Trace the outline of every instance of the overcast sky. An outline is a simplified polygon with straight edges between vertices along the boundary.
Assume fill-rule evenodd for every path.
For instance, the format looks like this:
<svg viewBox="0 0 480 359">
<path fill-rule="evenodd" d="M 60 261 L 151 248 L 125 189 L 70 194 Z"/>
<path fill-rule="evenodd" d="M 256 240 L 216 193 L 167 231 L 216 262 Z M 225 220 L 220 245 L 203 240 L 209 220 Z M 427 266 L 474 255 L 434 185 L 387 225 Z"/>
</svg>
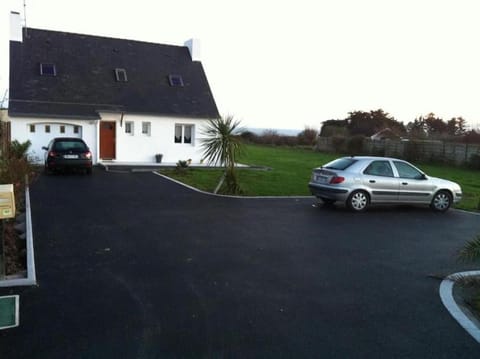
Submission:
<svg viewBox="0 0 480 359">
<path fill-rule="evenodd" d="M 251 0 L 234 1 L 224 0 L 179 0 L 171 1 L 145 0 L 77 0 L 27 0 L 27 23 L 28 27 L 107 36 L 178 45 L 191 37 L 200 38 L 202 46 L 202 62 L 221 114 L 234 116 L 249 127 L 302 129 L 306 126 L 319 127 L 321 122 L 330 119 L 343 119 L 353 110 L 371 111 L 380 108 L 406 123 L 431 111 L 446 120 L 461 115 L 473 126 L 480 126 L 480 2 L 476 0 Z M 7 59 L 10 10 L 23 11 L 23 0 L 0 0 L 0 96 L 8 86 Z"/>
</svg>

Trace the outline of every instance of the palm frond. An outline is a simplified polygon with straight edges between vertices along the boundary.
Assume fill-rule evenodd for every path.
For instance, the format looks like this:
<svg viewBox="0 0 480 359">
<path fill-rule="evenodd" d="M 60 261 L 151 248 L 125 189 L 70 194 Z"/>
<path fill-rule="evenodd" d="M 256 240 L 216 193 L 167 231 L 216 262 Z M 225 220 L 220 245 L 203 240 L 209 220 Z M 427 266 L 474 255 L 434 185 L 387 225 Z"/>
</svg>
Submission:
<svg viewBox="0 0 480 359">
<path fill-rule="evenodd" d="M 238 136 L 240 129 L 240 122 L 234 120 L 232 116 L 209 120 L 205 128 L 203 129 L 202 134 L 205 137 L 202 142 L 202 147 L 204 151 L 204 157 L 208 163 L 228 167 L 234 166 L 235 160 L 241 154 L 242 144 L 240 139 Z"/>
<path fill-rule="evenodd" d="M 464 247 L 460 250 L 458 255 L 458 259 L 465 262 L 474 262 L 479 261 L 480 263 L 480 235 L 479 235 L 474 239 L 472 240 L 467 242 Z"/>
</svg>

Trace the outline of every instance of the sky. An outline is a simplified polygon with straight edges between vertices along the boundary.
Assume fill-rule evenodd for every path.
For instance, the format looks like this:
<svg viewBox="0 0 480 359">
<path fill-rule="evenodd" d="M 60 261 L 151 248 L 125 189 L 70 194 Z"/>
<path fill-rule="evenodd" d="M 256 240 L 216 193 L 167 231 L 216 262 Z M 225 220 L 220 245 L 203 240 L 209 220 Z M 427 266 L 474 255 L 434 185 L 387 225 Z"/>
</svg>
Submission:
<svg viewBox="0 0 480 359">
<path fill-rule="evenodd" d="M 200 38 L 202 63 L 221 114 L 234 116 L 246 127 L 278 129 L 301 129 L 308 127 L 319 129 L 323 120 L 347 118 L 349 112 L 382 109 L 404 124 L 432 112 L 445 120 L 461 115 L 472 128 L 480 128 L 480 22 L 478 18 L 480 7 L 478 0 L 266 0 L 179 0 L 171 1 L 145 0 L 85 0 L 77 1 L 55 0 L 26 0 L 26 21 L 28 27 L 113 37 L 168 44 L 181 45 L 190 38 Z M 23 11 L 23 0 L 0 0 L 0 100 L 8 86 L 8 63 L 9 11 Z"/>
</svg>

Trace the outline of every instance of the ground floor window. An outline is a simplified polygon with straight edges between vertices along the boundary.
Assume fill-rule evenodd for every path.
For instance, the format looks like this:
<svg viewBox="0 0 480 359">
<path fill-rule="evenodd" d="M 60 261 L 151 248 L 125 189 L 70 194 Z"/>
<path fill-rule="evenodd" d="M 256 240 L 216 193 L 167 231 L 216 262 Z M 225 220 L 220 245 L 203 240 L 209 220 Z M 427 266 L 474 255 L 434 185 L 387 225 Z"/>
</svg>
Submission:
<svg viewBox="0 0 480 359">
<path fill-rule="evenodd" d="M 50 133 L 50 125 L 45 125 L 45 131 L 46 133 Z"/>
<path fill-rule="evenodd" d="M 193 132 L 194 126 L 192 125 L 178 124 L 176 125 L 175 126 L 175 131 L 174 142 L 176 143 L 180 143 L 191 144 L 194 131 Z"/>
<path fill-rule="evenodd" d="M 60 125 L 60 133 L 64 134 L 65 132 L 65 126 L 64 125 Z"/>
<path fill-rule="evenodd" d="M 74 133 L 77 134 L 80 132 L 80 126 L 74 126 Z"/>
<path fill-rule="evenodd" d="M 125 133 L 131 135 L 135 134 L 134 133 L 134 123 L 130 121 L 126 121 L 128 122 L 125 122 Z M 143 134 L 143 129 L 142 132 Z"/>
<path fill-rule="evenodd" d="M 29 131 L 32 133 L 36 132 L 35 131 L 35 126 L 36 125 L 33 124 L 29 125 Z"/>
</svg>

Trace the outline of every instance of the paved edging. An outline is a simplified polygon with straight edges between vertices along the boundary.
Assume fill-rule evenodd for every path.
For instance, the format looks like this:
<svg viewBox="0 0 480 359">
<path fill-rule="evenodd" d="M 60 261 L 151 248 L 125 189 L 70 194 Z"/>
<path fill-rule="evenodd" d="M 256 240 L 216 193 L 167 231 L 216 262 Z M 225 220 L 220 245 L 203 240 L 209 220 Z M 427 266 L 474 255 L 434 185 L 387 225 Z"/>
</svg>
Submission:
<svg viewBox="0 0 480 359">
<path fill-rule="evenodd" d="M 0 281 L 0 287 L 26 286 L 37 285 L 36 274 L 34 256 L 33 235 L 31 213 L 30 197 L 28 185 L 25 190 L 25 201 L 26 229 L 26 239 L 27 261 L 27 278 L 12 279 L 8 279 Z"/>
<path fill-rule="evenodd" d="M 439 292 L 442 302 L 447 309 L 456 321 L 480 344 L 480 323 L 474 318 L 466 314 L 460 307 L 453 297 L 453 289 L 456 279 L 460 277 L 478 276 L 480 275 L 480 271 L 469 271 L 452 274 L 445 278 L 440 285 Z"/>
</svg>

